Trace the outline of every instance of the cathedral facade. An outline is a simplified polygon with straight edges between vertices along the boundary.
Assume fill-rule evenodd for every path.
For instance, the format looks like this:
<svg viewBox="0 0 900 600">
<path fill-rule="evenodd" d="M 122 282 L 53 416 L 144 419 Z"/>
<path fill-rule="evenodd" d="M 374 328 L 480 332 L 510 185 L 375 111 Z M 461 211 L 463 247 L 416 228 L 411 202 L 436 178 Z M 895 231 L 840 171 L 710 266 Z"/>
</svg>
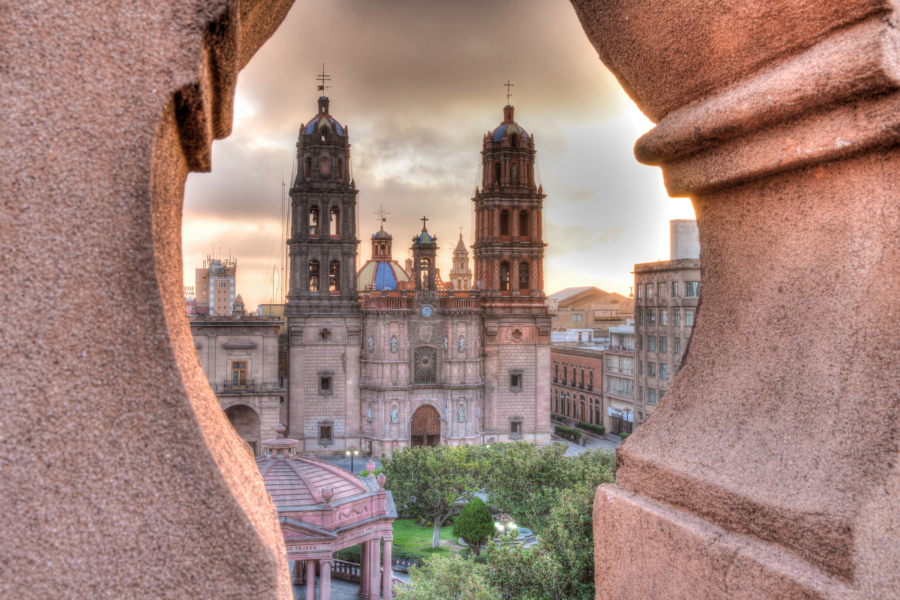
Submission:
<svg viewBox="0 0 900 600">
<path fill-rule="evenodd" d="M 484 179 L 473 200 L 476 217 L 475 270 L 468 269 L 468 252 L 460 236 L 449 281 L 444 283 L 436 266 L 438 244 L 423 218 L 423 228 L 411 241 L 412 258 L 403 269 L 392 257 L 393 237 L 383 229 L 371 236 L 372 259 L 357 271 L 356 186 L 350 175 L 349 131 L 330 115 L 328 98 L 321 97 L 317 115 L 301 128 L 297 148 L 297 176 L 291 187 L 290 291 L 285 309 L 289 334 L 288 435 L 301 441 L 303 452 L 340 455 L 353 446 L 364 453 L 389 454 L 406 446 L 475 444 L 522 440 L 544 445 L 550 442 L 550 321 L 543 294 L 542 190 L 533 182 L 534 138 L 514 122 L 512 106 L 504 107 L 504 122 L 483 138 Z"/>
</svg>

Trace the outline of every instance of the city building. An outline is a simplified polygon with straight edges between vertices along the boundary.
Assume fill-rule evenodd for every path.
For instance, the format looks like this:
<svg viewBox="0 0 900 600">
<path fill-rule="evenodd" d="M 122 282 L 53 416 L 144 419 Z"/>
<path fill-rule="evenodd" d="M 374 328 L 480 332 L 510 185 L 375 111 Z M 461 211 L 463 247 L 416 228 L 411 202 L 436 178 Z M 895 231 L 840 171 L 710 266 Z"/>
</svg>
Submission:
<svg viewBox="0 0 900 600">
<path fill-rule="evenodd" d="M 574 421 L 580 421 L 599 425 L 603 424 L 603 402 L 599 386 L 603 373 L 603 363 L 604 353 L 603 346 L 553 344 L 551 348 L 551 412 Z"/>
<path fill-rule="evenodd" d="M 224 411 L 240 437 L 249 445 L 254 454 L 259 454 L 261 441 L 276 437 L 276 426 L 289 418 L 289 404 L 285 403 L 286 391 L 280 371 L 279 331 L 283 323 L 279 318 L 271 316 L 248 316 L 244 314 L 242 300 L 238 294 L 235 304 L 237 314 L 230 316 L 195 316 L 189 318 L 191 331 L 201 366 Z"/>
<path fill-rule="evenodd" d="M 610 342 L 604 354 L 603 391 L 603 422 L 609 434 L 628 433 L 633 432 L 635 413 L 634 366 L 635 338 L 633 320 L 629 319 L 628 324 L 609 328 Z"/>
<path fill-rule="evenodd" d="M 594 339 L 608 339 L 610 327 L 623 324 L 633 316 L 634 303 L 632 299 L 617 293 L 606 292 L 594 286 L 567 288 L 548 296 L 547 301 L 552 320 L 553 331 L 592 329 Z"/>
<path fill-rule="evenodd" d="M 473 444 L 522 439 L 543 445 L 550 442 L 549 402 L 550 322 L 543 291 L 542 191 L 533 181 L 534 139 L 513 120 L 513 106 L 504 107 L 504 121 L 482 139 L 483 181 L 472 199 L 476 215 L 475 257 L 476 289 L 455 290 L 450 281 L 443 282 L 436 267 L 437 239 L 427 231 L 427 218 L 412 244 L 412 257 L 404 270 L 392 258 L 392 236 L 382 229 L 372 236 L 372 258 L 357 272 L 356 183 L 349 178 L 349 131 L 330 114 L 328 97 L 320 97 L 316 116 L 301 128 L 297 149 L 298 174 L 290 190 L 294 218 L 290 240 L 290 291 L 285 309 L 289 336 L 287 429 L 304 453 L 342 454 L 351 444 L 375 456 L 413 445 Z M 455 259 L 467 250 L 458 243 Z"/>
<path fill-rule="evenodd" d="M 466 291 L 472 289 L 472 271 L 469 265 L 469 254 L 462 237 L 461 232 L 459 239 L 453 253 L 453 266 L 450 272 L 449 280 L 454 290 Z"/>
<path fill-rule="evenodd" d="M 195 314 L 207 314 L 211 316 L 226 316 L 231 315 L 235 296 L 237 261 L 236 257 L 223 260 L 210 257 L 203 261 L 203 267 L 195 269 L 195 294 L 196 301 Z M 206 305 L 208 309 L 200 309 Z"/>
<path fill-rule="evenodd" d="M 638 425 L 650 415 L 664 396 L 670 382 L 677 373 L 691 337 L 700 293 L 700 248 L 696 221 L 674 219 L 670 224 L 670 260 L 635 265 L 635 316 L 636 366 L 635 383 L 637 387 L 635 401 L 636 421 Z"/>
</svg>

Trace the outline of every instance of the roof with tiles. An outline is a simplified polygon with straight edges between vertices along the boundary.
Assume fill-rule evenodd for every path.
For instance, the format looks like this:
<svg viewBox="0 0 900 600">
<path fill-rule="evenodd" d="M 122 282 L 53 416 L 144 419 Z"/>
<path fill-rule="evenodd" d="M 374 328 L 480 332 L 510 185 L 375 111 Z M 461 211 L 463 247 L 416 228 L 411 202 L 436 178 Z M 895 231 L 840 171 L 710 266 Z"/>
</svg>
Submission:
<svg viewBox="0 0 900 600">
<path fill-rule="evenodd" d="M 323 504 L 322 490 L 327 487 L 333 491 L 332 504 L 340 500 L 368 492 L 359 477 L 330 464 L 313 458 L 304 458 L 298 457 L 279 459 L 261 457 L 256 461 L 266 488 L 278 509 L 312 506 Z"/>
</svg>

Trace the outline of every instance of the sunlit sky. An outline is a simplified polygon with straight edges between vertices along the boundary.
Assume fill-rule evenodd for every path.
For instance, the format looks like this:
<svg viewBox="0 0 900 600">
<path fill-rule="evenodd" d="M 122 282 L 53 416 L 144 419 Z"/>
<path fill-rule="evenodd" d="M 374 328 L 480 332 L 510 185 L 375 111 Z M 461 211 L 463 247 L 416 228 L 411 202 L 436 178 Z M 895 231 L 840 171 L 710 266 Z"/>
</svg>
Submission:
<svg viewBox="0 0 900 600">
<path fill-rule="evenodd" d="M 290 187 L 298 130 L 316 114 L 316 74 L 324 68 L 331 77 L 331 114 L 349 129 L 353 173 L 360 198 L 360 267 L 370 256 L 369 238 L 378 228 L 378 206 L 389 212 L 385 229 L 394 235 L 394 258 L 403 264 L 411 238 L 420 230 L 423 213 L 440 244 L 438 266 L 447 280 L 460 227 L 467 245 L 472 242 L 472 194 L 480 179 L 481 137 L 500 123 L 509 79 L 518 123 L 536 138 L 537 174 L 545 192 L 544 229 L 547 248 L 545 291 L 549 294 L 566 287 L 591 285 L 628 295 L 633 264 L 669 258 L 668 220 L 695 217 L 690 200 L 667 197 L 659 170 L 635 162 L 633 143 L 652 126 L 598 59 L 567 0 L 455 0 L 449 3 L 414 0 L 298 0 L 275 35 L 265 44 L 238 77 L 233 135 L 213 144 L 212 173 L 189 175 L 185 194 L 183 236 L 185 285 L 194 285 L 194 269 L 209 255 L 238 258 L 237 287 L 248 309 L 273 300 L 273 268 L 279 271 L 285 247 L 281 239 L 282 181 Z"/>
</svg>

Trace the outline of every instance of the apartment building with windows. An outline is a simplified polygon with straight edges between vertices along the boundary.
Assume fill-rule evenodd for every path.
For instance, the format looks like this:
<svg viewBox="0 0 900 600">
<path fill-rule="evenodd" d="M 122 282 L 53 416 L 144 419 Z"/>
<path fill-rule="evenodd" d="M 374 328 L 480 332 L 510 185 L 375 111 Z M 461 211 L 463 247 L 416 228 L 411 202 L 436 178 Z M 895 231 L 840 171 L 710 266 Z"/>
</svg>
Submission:
<svg viewBox="0 0 900 600">
<path fill-rule="evenodd" d="M 203 267 L 195 269 L 195 283 L 196 315 L 229 316 L 233 314 L 233 306 L 235 298 L 237 259 L 233 258 L 223 260 L 209 257 L 203 263 Z"/>
<path fill-rule="evenodd" d="M 633 317 L 634 300 L 617 293 L 610 293 L 595 287 L 576 287 L 564 289 L 547 297 L 548 310 L 552 316 L 551 326 L 553 331 L 579 330 L 592 329 L 594 339 L 607 338 L 609 327 L 624 324 L 627 319 Z"/>
<path fill-rule="evenodd" d="M 699 299 L 701 277 L 698 235 L 695 221 L 671 221 L 671 260 L 639 264 L 634 266 L 635 286 L 635 413 L 634 417 L 636 426 L 648 417 L 663 398 L 670 383 L 677 373 L 691 338 Z"/>
<path fill-rule="evenodd" d="M 596 424 L 603 424 L 603 406 L 600 385 L 603 374 L 603 346 L 551 344 L 551 412 L 575 421 L 580 421 Z"/>
<path fill-rule="evenodd" d="M 635 329 L 633 320 L 629 320 L 629 324 L 609 328 L 610 342 L 604 353 L 603 391 L 603 423 L 607 428 L 607 433 L 616 434 L 623 432 L 630 434 L 633 430 L 635 413 Z"/>
</svg>

